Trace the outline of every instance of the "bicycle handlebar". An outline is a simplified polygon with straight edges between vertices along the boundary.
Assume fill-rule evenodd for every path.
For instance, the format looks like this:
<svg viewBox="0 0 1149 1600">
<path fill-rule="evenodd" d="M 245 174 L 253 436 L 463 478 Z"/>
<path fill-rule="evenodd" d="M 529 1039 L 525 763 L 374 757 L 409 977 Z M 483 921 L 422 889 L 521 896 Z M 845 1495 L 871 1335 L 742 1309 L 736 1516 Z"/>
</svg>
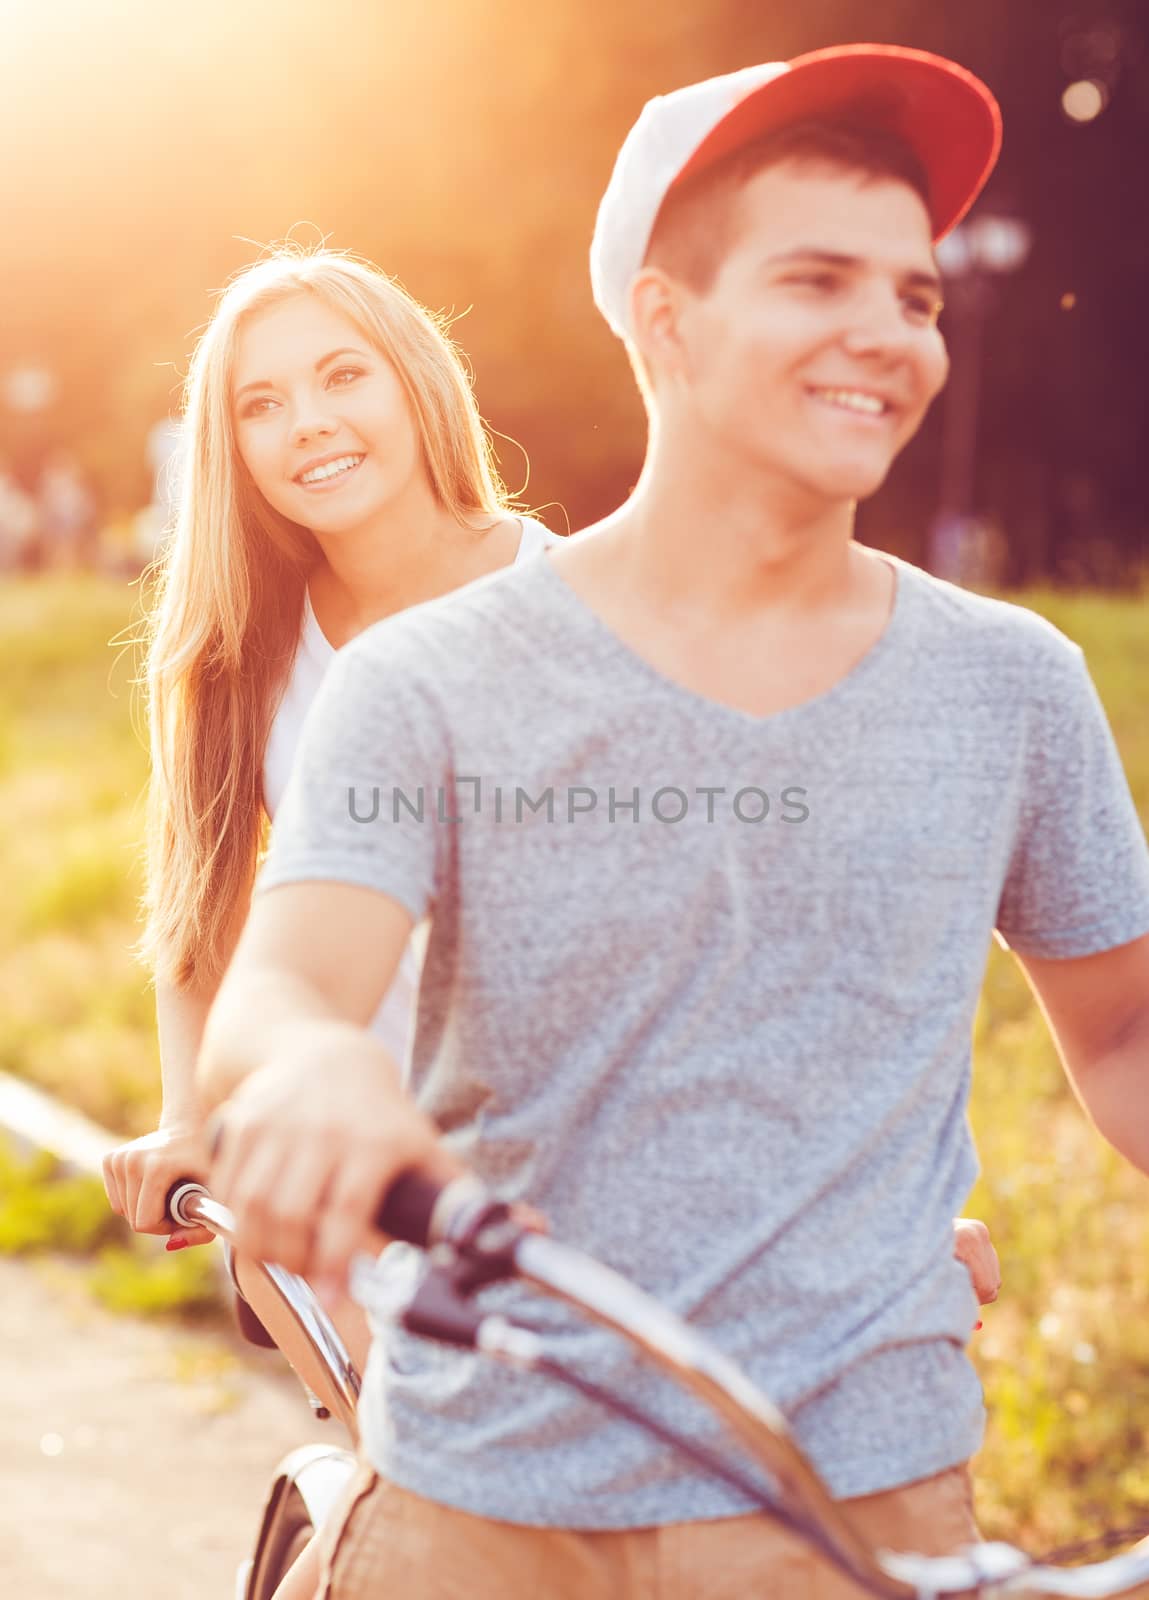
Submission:
<svg viewBox="0 0 1149 1600">
<path fill-rule="evenodd" d="M 380 1231 L 395 1239 L 426 1249 L 438 1240 L 444 1219 L 439 1203 L 449 1185 L 411 1168 L 398 1177 L 386 1192 L 376 1214 L 375 1222 Z"/>
<path fill-rule="evenodd" d="M 789 1519 L 840 1566 L 883 1600 L 905 1600 L 992 1591 L 1009 1596 L 1074 1596 L 1087 1600 L 1126 1595 L 1149 1582 L 1149 1540 L 1118 1557 L 1075 1570 L 1034 1565 L 1024 1553 L 1004 1543 L 986 1543 L 954 1556 L 933 1558 L 875 1550 L 846 1523 L 823 1482 L 794 1441 L 783 1416 L 738 1368 L 662 1305 L 609 1268 L 552 1239 L 508 1222 L 508 1214 L 470 1177 L 443 1183 L 411 1170 L 394 1181 L 375 1217 L 382 1231 L 425 1249 L 447 1243 L 479 1269 L 496 1253 L 499 1259 L 495 1276 L 512 1276 L 568 1303 L 626 1338 L 641 1354 L 707 1403 L 727 1424 L 776 1482 Z M 474 1316 L 470 1342 L 488 1354 L 521 1367 L 541 1366 L 541 1341 L 497 1315 Z M 442 1334 L 459 1342 L 457 1327 Z M 411 1331 L 432 1332 L 423 1325 Z"/>
<path fill-rule="evenodd" d="M 881 1600 L 939 1600 L 969 1593 L 1102 1600 L 1149 1591 L 1149 1538 L 1117 1557 L 1075 1569 L 1036 1565 L 1022 1552 L 1004 1543 L 987 1543 L 941 1558 L 876 1550 L 846 1522 L 822 1480 L 793 1439 L 784 1417 L 739 1368 L 656 1300 L 605 1265 L 522 1225 L 471 1176 L 444 1181 L 410 1170 L 393 1182 L 373 1219 L 382 1232 L 426 1250 L 443 1245 L 462 1270 L 455 1283 L 468 1296 L 495 1279 L 516 1278 L 568 1304 L 624 1337 L 641 1354 L 716 1412 L 776 1484 L 785 1519 L 841 1568 Z M 403 1320 L 411 1331 L 472 1347 L 519 1368 L 549 1370 L 542 1338 L 496 1314 L 469 1307 L 456 1294 L 438 1302 L 418 1292 Z M 170 1195 L 176 1220 L 203 1222 L 226 1237 L 235 1231 L 230 1214 L 200 1190 L 187 1215 L 182 1215 L 177 1184 Z"/>
</svg>

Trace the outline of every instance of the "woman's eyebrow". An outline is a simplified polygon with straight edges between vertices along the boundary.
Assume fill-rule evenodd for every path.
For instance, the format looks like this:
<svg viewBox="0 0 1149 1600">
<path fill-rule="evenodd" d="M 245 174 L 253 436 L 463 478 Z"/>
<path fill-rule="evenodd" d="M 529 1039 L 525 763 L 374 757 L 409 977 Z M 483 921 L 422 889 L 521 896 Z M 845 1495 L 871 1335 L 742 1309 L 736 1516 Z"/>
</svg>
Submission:
<svg viewBox="0 0 1149 1600">
<path fill-rule="evenodd" d="M 332 362 L 342 356 L 354 355 L 366 360 L 365 353 L 353 347 L 342 347 L 327 353 L 316 362 L 314 369 L 317 374 Z M 250 390 L 270 388 L 274 386 L 271 379 L 264 379 L 250 382 L 237 389 L 234 397 L 237 401 L 241 396 Z"/>
</svg>

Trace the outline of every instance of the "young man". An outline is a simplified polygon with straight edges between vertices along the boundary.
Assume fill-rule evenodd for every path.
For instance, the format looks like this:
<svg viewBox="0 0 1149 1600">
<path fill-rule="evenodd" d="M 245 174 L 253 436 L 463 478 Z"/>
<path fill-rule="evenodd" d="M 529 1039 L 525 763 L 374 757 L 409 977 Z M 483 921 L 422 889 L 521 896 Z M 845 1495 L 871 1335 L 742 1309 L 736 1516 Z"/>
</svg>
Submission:
<svg viewBox="0 0 1149 1600">
<path fill-rule="evenodd" d="M 201 1071 L 207 1099 L 227 1103 L 213 1181 L 257 1253 L 338 1282 L 389 1177 L 410 1165 L 468 1166 L 501 1194 L 538 1205 L 560 1234 L 617 1265 L 713 1337 L 787 1411 L 798 1438 L 858 1526 L 883 1544 L 940 1553 L 976 1538 L 966 1464 L 982 1438 L 982 1394 L 963 1349 L 975 1307 L 949 1231 L 976 1171 L 966 1115 L 971 1026 L 994 930 L 1024 963 L 1080 1097 L 1107 1139 L 1149 1170 L 1149 853 L 1080 650 L 1031 612 L 957 590 L 852 541 L 854 502 L 877 489 L 946 378 L 932 244 L 971 204 L 995 159 L 1000 125 L 989 91 L 954 64 L 912 51 L 858 45 L 698 84 L 650 103 L 624 145 L 597 221 L 591 268 L 598 305 L 627 343 L 651 413 L 642 481 L 623 509 L 552 556 L 371 629 L 343 652 L 314 715 L 241 947 L 209 1023 Z M 826 1595 L 851 1592 L 786 1535 L 642 1436 L 558 1391 L 387 1331 L 376 1340 L 362 1414 L 368 1463 L 333 1551 L 333 1596 L 524 1597 Z M 432 915 L 409 1100 L 395 1064 L 364 1029 L 415 921 Z M 614 1341 L 546 1319 L 597 1379 L 638 1383 Z M 706 1433 L 695 1408 L 641 1388 L 673 1423 Z"/>
</svg>

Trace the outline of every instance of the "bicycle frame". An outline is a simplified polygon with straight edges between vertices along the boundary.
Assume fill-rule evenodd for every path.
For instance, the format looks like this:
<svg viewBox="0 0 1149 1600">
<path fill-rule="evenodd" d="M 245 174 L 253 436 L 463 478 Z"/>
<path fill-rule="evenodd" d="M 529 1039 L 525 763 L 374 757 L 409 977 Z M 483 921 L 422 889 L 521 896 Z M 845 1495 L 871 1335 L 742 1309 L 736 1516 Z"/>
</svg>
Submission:
<svg viewBox="0 0 1149 1600">
<path fill-rule="evenodd" d="M 275 1264 L 263 1262 L 241 1251 L 237 1245 L 234 1221 L 228 1209 L 213 1199 L 201 1184 L 188 1182 L 175 1188 L 169 1201 L 169 1211 L 179 1223 L 204 1225 L 225 1245 L 229 1273 L 235 1288 L 273 1335 L 276 1343 L 307 1391 L 314 1411 L 321 1417 L 333 1416 L 344 1425 L 354 1445 L 358 1443 L 357 1403 L 362 1381 L 336 1327 L 305 1280 Z"/>
<path fill-rule="evenodd" d="M 305 1280 L 272 1263 L 261 1262 L 238 1248 L 232 1215 L 198 1183 L 187 1182 L 174 1189 L 167 1204 L 174 1221 L 205 1226 L 224 1244 L 231 1280 L 263 1324 L 301 1382 L 317 1417 L 337 1419 L 347 1431 L 353 1450 L 323 1444 L 301 1445 L 281 1461 L 265 1501 L 252 1557 L 243 1563 L 236 1578 L 236 1600 L 265 1600 L 274 1593 L 289 1561 L 291 1541 L 301 1528 L 319 1529 L 331 1514 L 354 1471 L 358 1441 L 357 1404 L 361 1379 L 336 1327 Z"/>
</svg>

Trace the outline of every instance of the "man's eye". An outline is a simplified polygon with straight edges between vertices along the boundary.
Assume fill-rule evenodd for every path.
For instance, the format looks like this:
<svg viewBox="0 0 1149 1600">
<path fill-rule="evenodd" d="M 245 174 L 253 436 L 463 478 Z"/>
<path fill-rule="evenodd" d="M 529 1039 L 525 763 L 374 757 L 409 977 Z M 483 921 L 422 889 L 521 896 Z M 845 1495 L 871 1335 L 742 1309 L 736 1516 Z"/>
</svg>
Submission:
<svg viewBox="0 0 1149 1600">
<path fill-rule="evenodd" d="M 801 286 L 810 287 L 818 290 L 829 291 L 836 287 L 837 280 L 834 274 L 823 272 L 793 275 L 786 281 Z"/>
<path fill-rule="evenodd" d="M 903 297 L 903 304 L 915 320 L 933 323 L 937 321 L 942 309 L 941 301 L 928 296 L 917 294 L 911 294 Z"/>
</svg>

